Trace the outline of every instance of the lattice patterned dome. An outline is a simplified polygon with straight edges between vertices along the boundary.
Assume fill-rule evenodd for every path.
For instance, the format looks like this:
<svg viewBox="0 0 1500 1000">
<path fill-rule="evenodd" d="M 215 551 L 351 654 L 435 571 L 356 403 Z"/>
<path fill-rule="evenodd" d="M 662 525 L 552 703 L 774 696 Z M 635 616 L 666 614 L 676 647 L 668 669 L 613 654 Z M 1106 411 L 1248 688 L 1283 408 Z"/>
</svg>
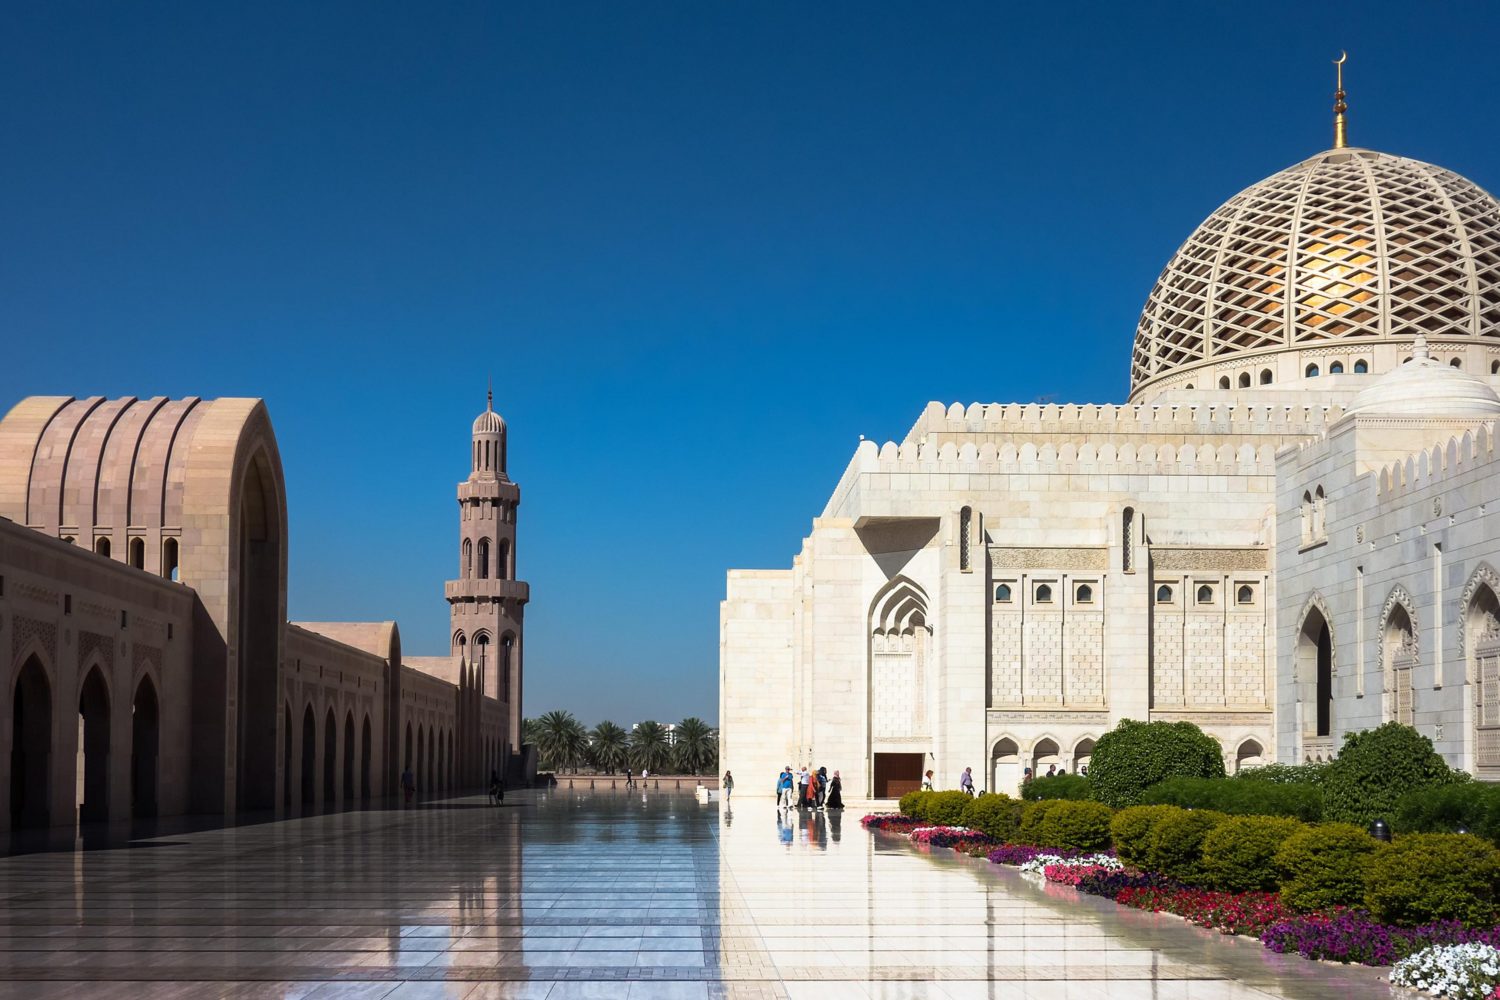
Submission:
<svg viewBox="0 0 1500 1000">
<path fill-rule="evenodd" d="M 1153 288 L 1140 318 L 1132 360 L 1131 396 L 1152 385 L 1177 386 L 1177 375 L 1239 357 L 1313 348 L 1335 341 L 1410 341 L 1421 331 L 1434 343 L 1500 343 L 1500 204 L 1486 191 L 1451 171 L 1419 161 L 1358 148 L 1335 148 L 1295 165 L 1241 192 L 1214 212 L 1175 253 Z"/>
</svg>

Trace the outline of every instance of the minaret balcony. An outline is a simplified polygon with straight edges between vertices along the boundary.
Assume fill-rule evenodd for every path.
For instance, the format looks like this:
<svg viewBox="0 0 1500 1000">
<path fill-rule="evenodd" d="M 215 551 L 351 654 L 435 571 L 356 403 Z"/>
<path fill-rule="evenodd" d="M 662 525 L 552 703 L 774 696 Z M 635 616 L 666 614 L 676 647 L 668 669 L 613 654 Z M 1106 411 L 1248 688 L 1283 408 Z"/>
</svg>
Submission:
<svg viewBox="0 0 1500 1000">
<path fill-rule="evenodd" d="M 529 584 L 523 581 L 491 578 L 481 579 L 450 580 L 445 583 L 445 598 L 450 601 L 469 599 L 508 600 L 523 604 L 529 601 Z"/>
</svg>

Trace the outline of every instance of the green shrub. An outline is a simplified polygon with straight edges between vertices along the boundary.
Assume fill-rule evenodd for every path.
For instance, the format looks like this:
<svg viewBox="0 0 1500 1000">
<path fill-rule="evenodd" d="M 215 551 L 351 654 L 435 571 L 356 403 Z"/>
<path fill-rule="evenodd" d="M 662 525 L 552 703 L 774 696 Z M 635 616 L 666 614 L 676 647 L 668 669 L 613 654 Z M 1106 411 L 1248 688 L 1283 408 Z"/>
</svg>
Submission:
<svg viewBox="0 0 1500 1000">
<path fill-rule="evenodd" d="M 962 825 L 980 831 L 997 840 L 1006 843 L 1014 843 L 1021 817 L 1022 803 L 1003 794 L 985 794 L 969 800 L 962 817 Z"/>
<path fill-rule="evenodd" d="M 1494 926 L 1500 894 L 1500 851 L 1479 837 L 1471 835 L 1428 833 L 1398 837 L 1392 844 L 1382 846 L 1369 862 L 1366 874 L 1365 905 L 1378 920 L 1410 927 L 1435 920 L 1456 919 L 1470 926 Z"/>
<path fill-rule="evenodd" d="M 1117 809 L 1137 804 L 1143 790 L 1173 776 L 1221 778 L 1225 775 L 1221 749 L 1218 743 L 1190 722 L 1139 722 L 1126 719 L 1099 739 L 1092 755 L 1088 779 L 1095 799 Z"/>
<path fill-rule="evenodd" d="M 898 804 L 899 811 L 902 815 L 920 819 L 924 818 L 922 812 L 922 807 L 927 797 L 931 795 L 931 792 L 918 790 L 906 793 L 900 797 Z"/>
<path fill-rule="evenodd" d="M 1146 868 L 1149 862 L 1151 838 L 1156 824 L 1165 818 L 1176 815 L 1185 811 L 1175 806 L 1161 805 L 1128 807 L 1115 813 L 1110 826 L 1111 838 L 1122 863 L 1135 868 Z"/>
<path fill-rule="evenodd" d="M 1281 885 L 1281 897 L 1286 904 L 1300 911 L 1313 911 L 1338 906 L 1354 906 L 1362 904 L 1365 893 L 1365 867 L 1380 843 L 1359 827 L 1341 823 L 1326 823 L 1304 828 L 1287 839 L 1274 858 Z"/>
<path fill-rule="evenodd" d="M 1235 776 L 1235 780 L 1281 784 L 1320 784 L 1326 773 L 1329 764 L 1318 762 L 1309 762 L 1304 764 L 1296 765 L 1273 763 L 1245 769 L 1238 772 Z"/>
<path fill-rule="evenodd" d="M 1202 868 L 1214 888 L 1232 892 L 1275 891 L 1279 885 L 1279 872 L 1275 862 L 1278 851 L 1289 838 L 1306 827 L 1296 819 L 1272 816 L 1233 816 L 1212 829 L 1202 840 Z"/>
<path fill-rule="evenodd" d="M 1044 813 L 1039 825 L 1039 838 L 1036 842 L 1041 846 L 1069 850 L 1092 851 L 1107 849 L 1111 845 L 1110 828 L 1113 811 L 1100 803 L 1088 801 L 1058 800 L 1048 800 L 1054 805 Z"/>
<path fill-rule="evenodd" d="M 928 798 L 922 801 L 922 819 L 935 825 L 946 826 L 956 826 L 961 824 L 964 811 L 973 800 L 966 792 L 956 790 L 930 792 Z"/>
<path fill-rule="evenodd" d="M 1493 840 L 1489 818 L 1494 807 L 1500 803 L 1500 787 L 1480 782 L 1464 782 L 1455 784 L 1436 785 L 1414 789 L 1399 797 L 1391 822 L 1392 830 L 1398 834 L 1413 833 L 1456 833 L 1459 827 Z"/>
<path fill-rule="evenodd" d="M 1050 811 L 1064 804 L 1065 800 L 1043 800 L 1041 801 L 1025 803 L 1022 809 L 1020 821 L 1016 835 L 1016 842 L 1027 845 L 1044 846 L 1043 840 L 1046 817 Z"/>
<path fill-rule="evenodd" d="M 1174 777 L 1146 789 L 1140 797 L 1141 804 L 1168 804 L 1188 808 L 1205 808 L 1233 815 L 1286 816 L 1312 823 L 1320 820 L 1322 812 L 1322 798 L 1320 790 L 1313 785 L 1225 779 Z"/>
<path fill-rule="evenodd" d="M 1156 823 L 1152 832 L 1148 854 L 1148 866 L 1150 870 L 1193 885 L 1203 885 L 1207 880 L 1202 854 L 1203 841 L 1211 831 L 1228 819 L 1224 814 L 1207 810 L 1182 810 L 1175 814 L 1166 816 Z"/>
<path fill-rule="evenodd" d="M 1092 797 L 1088 778 L 1074 774 L 1060 774 L 1040 777 L 1024 784 L 1022 790 L 1022 795 L 1025 800 L 1036 801 L 1051 799 L 1076 800 L 1086 800 Z"/>
<path fill-rule="evenodd" d="M 1322 784 L 1325 818 L 1365 826 L 1377 818 L 1392 820 L 1399 798 L 1413 789 L 1465 781 L 1467 776 L 1450 768 L 1442 757 L 1434 751 L 1431 741 L 1409 726 L 1388 722 L 1374 729 L 1347 734 L 1337 757 L 1329 765 Z"/>
</svg>

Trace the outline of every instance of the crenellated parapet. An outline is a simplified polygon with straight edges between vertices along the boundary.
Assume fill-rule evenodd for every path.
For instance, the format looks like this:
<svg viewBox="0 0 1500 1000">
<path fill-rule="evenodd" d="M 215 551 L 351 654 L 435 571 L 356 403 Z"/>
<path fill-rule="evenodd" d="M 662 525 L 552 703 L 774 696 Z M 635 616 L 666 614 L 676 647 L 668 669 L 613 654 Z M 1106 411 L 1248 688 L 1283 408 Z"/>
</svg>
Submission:
<svg viewBox="0 0 1500 1000">
<path fill-rule="evenodd" d="M 1378 496 L 1381 503 L 1389 503 L 1409 494 L 1424 490 L 1447 480 L 1469 475 L 1479 468 L 1496 463 L 1498 456 L 1495 440 L 1496 428 L 1495 423 L 1485 423 L 1459 436 L 1452 437 L 1446 442 L 1412 454 L 1403 460 L 1383 466 L 1379 476 Z"/>
<path fill-rule="evenodd" d="M 1343 414 L 1344 406 L 1321 400 L 1298 404 L 1278 401 L 1167 403 L 1121 405 L 1010 403 L 969 404 L 930 402 L 907 436 L 907 442 L 952 436 L 998 435 L 1030 437 L 1059 434 L 1083 436 L 1161 434 L 1175 436 L 1264 435 L 1298 437 L 1318 434 Z"/>
</svg>

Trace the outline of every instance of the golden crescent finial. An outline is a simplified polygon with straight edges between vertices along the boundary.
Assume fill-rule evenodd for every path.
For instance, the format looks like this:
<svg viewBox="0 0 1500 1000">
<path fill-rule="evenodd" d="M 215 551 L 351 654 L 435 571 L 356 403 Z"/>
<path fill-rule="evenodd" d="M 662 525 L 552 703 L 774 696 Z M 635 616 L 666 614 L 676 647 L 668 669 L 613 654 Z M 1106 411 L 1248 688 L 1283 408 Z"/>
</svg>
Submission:
<svg viewBox="0 0 1500 1000">
<path fill-rule="evenodd" d="M 1332 62 L 1336 67 L 1337 80 L 1334 110 L 1335 114 L 1335 137 L 1334 148 L 1347 148 L 1346 103 L 1342 80 L 1342 69 L 1347 60 L 1347 52 L 1341 49 L 1341 56 Z"/>
</svg>

